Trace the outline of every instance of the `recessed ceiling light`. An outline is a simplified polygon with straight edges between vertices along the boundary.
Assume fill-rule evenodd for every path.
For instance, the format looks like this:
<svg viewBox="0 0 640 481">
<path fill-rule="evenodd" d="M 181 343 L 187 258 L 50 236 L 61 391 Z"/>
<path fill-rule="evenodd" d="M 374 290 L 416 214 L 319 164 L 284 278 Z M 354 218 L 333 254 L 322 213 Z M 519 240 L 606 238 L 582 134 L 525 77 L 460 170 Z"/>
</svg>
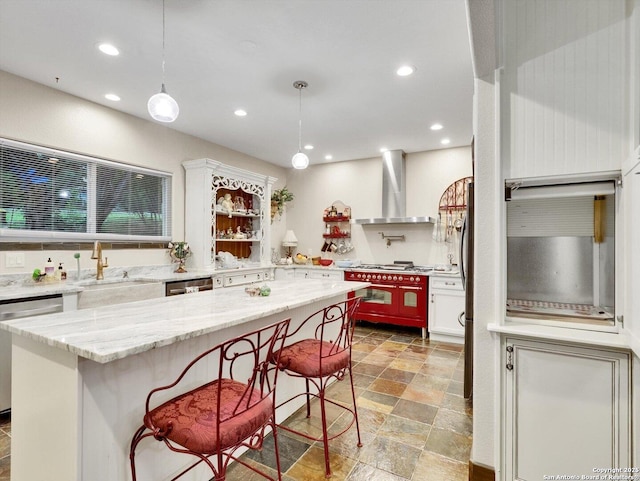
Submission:
<svg viewBox="0 0 640 481">
<path fill-rule="evenodd" d="M 241 109 L 238 109 L 234 111 L 234 113 L 236 116 L 243 117 L 247 115 L 247 112 L 245 110 Z"/>
<path fill-rule="evenodd" d="M 118 49 L 114 46 L 110 44 L 106 43 L 103 43 L 98 45 L 99 50 L 105 54 L 108 55 L 112 56 L 116 56 L 120 53 Z"/>
<path fill-rule="evenodd" d="M 404 65 L 397 69 L 396 74 L 399 76 L 408 76 L 414 73 L 416 69 L 414 66 L 406 65 Z"/>
<path fill-rule="evenodd" d="M 330 154 L 328 154 L 324 156 L 325 160 L 332 160 L 333 158 L 334 157 Z"/>
<path fill-rule="evenodd" d="M 442 129 L 444 127 L 440 124 L 438 123 L 434 123 L 436 124 L 431 125 L 430 129 L 434 131 L 437 131 Z"/>
<path fill-rule="evenodd" d="M 444 145 L 446 145 L 450 143 L 450 139 L 448 138 L 443 138 L 440 143 Z"/>
<path fill-rule="evenodd" d="M 311 150 L 315 147 L 314 146 L 310 144 L 306 144 L 304 147 L 305 150 Z"/>
<path fill-rule="evenodd" d="M 105 98 L 112 101 L 120 101 L 121 99 L 118 95 L 110 93 L 105 95 Z"/>
</svg>

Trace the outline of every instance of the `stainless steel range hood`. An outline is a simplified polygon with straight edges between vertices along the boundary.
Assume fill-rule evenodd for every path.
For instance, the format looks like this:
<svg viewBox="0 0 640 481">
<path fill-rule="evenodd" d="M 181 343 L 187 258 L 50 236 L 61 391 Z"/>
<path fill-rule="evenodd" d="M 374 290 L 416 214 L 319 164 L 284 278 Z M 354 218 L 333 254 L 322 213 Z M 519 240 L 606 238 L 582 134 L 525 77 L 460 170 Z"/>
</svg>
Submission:
<svg viewBox="0 0 640 481">
<path fill-rule="evenodd" d="M 402 150 L 384 151 L 382 164 L 383 170 L 382 181 L 382 217 L 376 218 L 361 218 L 352 220 L 353 224 L 369 225 L 370 224 L 405 224 L 434 223 L 436 219 L 429 217 L 406 217 L 406 208 L 405 171 L 405 154 Z"/>
</svg>

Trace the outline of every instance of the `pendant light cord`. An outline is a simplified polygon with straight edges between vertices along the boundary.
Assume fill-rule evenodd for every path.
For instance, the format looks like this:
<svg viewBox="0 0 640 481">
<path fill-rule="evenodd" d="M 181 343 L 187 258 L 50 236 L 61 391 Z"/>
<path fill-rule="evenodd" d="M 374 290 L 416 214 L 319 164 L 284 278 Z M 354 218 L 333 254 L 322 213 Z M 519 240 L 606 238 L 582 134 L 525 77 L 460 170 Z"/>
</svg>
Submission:
<svg viewBox="0 0 640 481">
<path fill-rule="evenodd" d="M 300 153 L 302 148 L 301 145 L 301 139 L 302 119 L 302 103 L 301 99 L 302 95 L 302 90 L 303 86 L 301 86 L 297 89 L 299 89 L 299 151 Z"/>
<path fill-rule="evenodd" d="M 165 77 L 165 0 L 163 0 L 162 5 L 162 83 L 164 89 Z"/>
</svg>

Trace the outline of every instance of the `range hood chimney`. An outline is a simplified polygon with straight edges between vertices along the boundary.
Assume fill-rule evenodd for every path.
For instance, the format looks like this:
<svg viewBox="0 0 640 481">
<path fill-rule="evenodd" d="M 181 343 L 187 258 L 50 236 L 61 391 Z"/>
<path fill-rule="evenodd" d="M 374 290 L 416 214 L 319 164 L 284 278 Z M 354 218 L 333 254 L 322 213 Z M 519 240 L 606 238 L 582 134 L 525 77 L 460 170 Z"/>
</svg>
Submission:
<svg viewBox="0 0 640 481">
<path fill-rule="evenodd" d="M 382 217 L 376 218 L 368 218 L 354 219 L 351 223 L 364 225 L 375 224 L 435 223 L 435 219 L 428 217 L 406 217 L 406 210 L 405 164 L 405 153 L 401 150 L 384 151 L 382 162 L 383 173 L 382 178 Z"/>
</svg>

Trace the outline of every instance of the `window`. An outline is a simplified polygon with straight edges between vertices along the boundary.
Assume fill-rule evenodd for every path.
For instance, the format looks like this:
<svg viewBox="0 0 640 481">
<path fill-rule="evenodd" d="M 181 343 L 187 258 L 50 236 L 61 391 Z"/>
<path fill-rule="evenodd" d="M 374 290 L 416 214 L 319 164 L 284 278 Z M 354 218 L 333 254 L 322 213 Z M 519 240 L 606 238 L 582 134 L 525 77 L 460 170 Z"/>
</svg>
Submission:
<svg viewBox="0 0 640 481">
<path fill-rule="evenodd" d="M 138 241 L 143 240 L 165 241 L 170 239 L 170 198 L 171 174 L 3 139 L 0 139 L 0 237 L 4 238 L 74 240 L 82 238 Z"/>
</svg>

